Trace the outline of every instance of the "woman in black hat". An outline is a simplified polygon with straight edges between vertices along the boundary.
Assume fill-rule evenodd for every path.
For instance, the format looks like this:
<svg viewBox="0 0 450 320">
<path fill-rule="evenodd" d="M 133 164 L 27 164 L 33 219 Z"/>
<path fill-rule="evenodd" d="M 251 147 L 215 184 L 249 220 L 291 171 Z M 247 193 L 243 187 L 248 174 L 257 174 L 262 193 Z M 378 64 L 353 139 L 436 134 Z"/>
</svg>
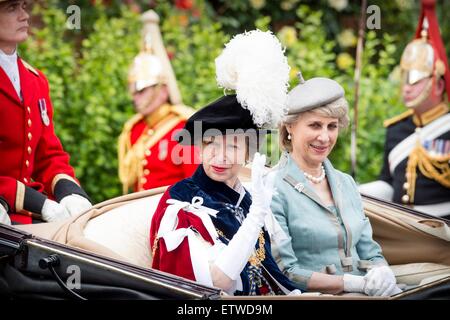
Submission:
<svg viewBox="0 0 450 320">
<path fill-rule="evenodd" d="M 280 43 L 271 33 L 257 30 L 237 36 L 227 44 L 226 48 L 216 61 L 218 84 L 225 88 L 236 90 L 236 94 L 224 96 L 199 111 L 188 120 L 184 131 L 177 136 L 181 144 L 199 145 L 202 163 L 192 177 L 181 181 L 170 187 L 163 196 L 152 219 L 150 240 L 152 248 L 153 262 L 152 267 L 208 285 L 218 287 L 230 294 L 255 295 L 278 294 L 288 294 L 297 288 L 281 272 L 271 254 L 270 239 L 268 233 L 264 227 L 271 216 L 270 207 L 272 195 L 272 182 L 263 182 L 265 157 L 256 152 L 261 125 L 278 121 L 284 112 L 289 68 Z M 246 161 L 253 156 L 251 185 L 252 195 L 240 183 L 238 175 Z"/>
</svg>

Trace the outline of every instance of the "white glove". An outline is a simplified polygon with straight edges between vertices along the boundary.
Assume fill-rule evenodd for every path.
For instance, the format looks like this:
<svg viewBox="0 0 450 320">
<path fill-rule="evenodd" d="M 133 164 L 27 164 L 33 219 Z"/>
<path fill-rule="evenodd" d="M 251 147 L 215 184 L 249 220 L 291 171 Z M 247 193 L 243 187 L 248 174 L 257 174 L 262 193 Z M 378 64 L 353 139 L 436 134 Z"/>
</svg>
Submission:
<svg viewBox="0 0 450 320">
<path fill-rule="evenodd" d="M 363 276 L 359 276 L 350 274 L 344 274 L 343 278 L 344 284 L 344 292 L 363 293 L 364 293 L 364 288 L 366 284 L 366 281 Z"/>
<path fill-rule="evenodd" d="M 394 274 L 391 269 L 387 266 L 383 265 L 384 266 L 377 266 L 370 270 L 364 277 L 366 281 L 366 285 L 364 291 L 367 295 L 372 296 L 389 296 L 400 293 L 401 291 L 396 284 L 396 279 Z"/>
<path fill-rule="evenodd" d="M 70 215 L 71 216 L 77 215 L 86 211 L 92 207 L 92 204 L 85 198 L 77 194 L 73 194 L 63 198 L 60 202 L 61 205 L 64 206 Z"/>
<path fill-rule="evenodd" d="M 4 207 L 0 203 L 0 223 L 8 225 L 11 225 L 11 221 L 9 216 Z"/>
<path fill-rule="evenodd" d="M 251 184 L 252 206 L 260 208 L 266 210 L 270 211 L 270 208 L 272 200 L 274 180 L 275 175 L 268 175 L 265 182 L 263 178 L 265 171 L 266 156 L 258 153 L 255 153 L 252 164 L 251 179 Z"/>
<path fill-rule="evenodd" d="M 249 212 L 238 231 L 213 263 L 232 280 L 236 280 L 239 276 L 255 249 L 255 245 L 258 239 L 259 234 L 264 224 L 265 217 L 270 210 L 270 206 L 273 190 L 273 179 L 269 179 L 264 185 L 263 177 L 265 161 L 265 156 L 256 152 L 252 165 L 251 183 L 252 187 L 252 204 L 250 207 Z"/>
<path fill-rule="evenodd" d="M 302 294 L 302 293 L 299 289 L 295 289 L 291 291 L 286 295 L 291 296 L 298 296 Z"/>
<path fill-rule="evenodd" d="M 43 220 L 49 222 L 54 222 L 66 219 L 70 217 L 69 213 L 64 206 L 52 200 L 48 199 L 46 199 L 43 206 L 42 211 L 41 210 Z"/>
</svg>

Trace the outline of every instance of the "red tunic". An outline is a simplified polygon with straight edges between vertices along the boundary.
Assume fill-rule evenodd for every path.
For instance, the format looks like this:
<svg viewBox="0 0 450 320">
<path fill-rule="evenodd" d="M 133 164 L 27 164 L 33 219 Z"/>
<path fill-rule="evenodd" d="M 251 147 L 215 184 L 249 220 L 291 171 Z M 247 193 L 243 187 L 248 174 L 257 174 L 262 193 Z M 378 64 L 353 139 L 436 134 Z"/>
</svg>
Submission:
<svg viewBox="0 0 450 320">
<path fill-rule="evenodd" d="M 119 140 L 119 164 L 119 174 L 126 193 L 130 187 L 134 192 L 173 184 L 192 175 L 198 166 L 198 151 L 192 146 L 182 146 L 175 141 L 174 134 L 183 128 L 187 117 L 182 112 L 186 113 L 186 107 L 163 105 L 153 114 L 145 118 L 138 115 L 131 119 L 126 124 Z"/>
<path fill-rule="evenodd" d="M 13 222 L 26 223 L 31 223 L 30 214 L 23 209 L 25 186 L 31 187 L 41 192 L 45 191 L 49 197 L 53 197 L 53 188 L 57 180 L 62 177 L 74 179 L 74 170 L 69 164 L 69 156 L 64 150 L 54 131 L 52 119 L 53 109 L 50 98 L 48 81 L 42 72 L 34 69 L 19 58 L 18 64 L 23 102 L 18 96 L 10 80 L 2 68 L 0 66 L 0 196 L 9 206 L 9 211 L 13 213 L 10 217 Z M 49 121 L 46 126 L 45 112 Z M 42 112 L 42 108 L 48 110 Z"/>
<path fill-rule="evenodd" d="M 152 268 L 173 274 L 191 280 L 196 281 L 192 265 L 188 239 L 187 236 L 177 248 L 169 252 L 166 247 L 164 238 L 159 239 L 155 242 L 161 222 L 161 220 L 166 212 L 168 205 L 166 201 L 171 198 L 170 193 L 170 189 L 168 189 L 161 198 L 157 208 L 152 218 L 150 233 L 150 243 L 152 250 Z M 212 245 L 214 244 L 213 240 L 199 217 L 192 213 L 180 209 L 177 216 L 178 222 L 176 229 L 185 228 L 194 228 L 201 236 L 204 239 Z"/>
</svg>

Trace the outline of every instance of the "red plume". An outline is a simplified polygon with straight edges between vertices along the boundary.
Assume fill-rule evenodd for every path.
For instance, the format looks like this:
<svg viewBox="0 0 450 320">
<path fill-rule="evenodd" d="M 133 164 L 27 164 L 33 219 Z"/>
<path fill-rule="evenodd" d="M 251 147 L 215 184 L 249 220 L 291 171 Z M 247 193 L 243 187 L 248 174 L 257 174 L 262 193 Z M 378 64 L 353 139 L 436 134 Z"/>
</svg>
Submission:
<svg viewBox="0 0 450 320">
<path fill-rule="evenodd" d="M 430 41 L 436 52 L 440 60 L 442 60 L 445 66 L 445 72 L 444 77 L 446 85 L 446 91 L 448 96 L 450 96 L 450 72 L 445 47 L 443 43 L 439 28 L 439 26 L 435 11 L 436 4 L 436 0 L 422 0 L 421 5 L 421 14 L 419 19 L 419 23 L 416 30 L 415 38 L 420 38 L 423 27 L 423 22 L 425 17 L 427 18 L 429 27 L 428 28 L 428 32 Z"/>
</svg>

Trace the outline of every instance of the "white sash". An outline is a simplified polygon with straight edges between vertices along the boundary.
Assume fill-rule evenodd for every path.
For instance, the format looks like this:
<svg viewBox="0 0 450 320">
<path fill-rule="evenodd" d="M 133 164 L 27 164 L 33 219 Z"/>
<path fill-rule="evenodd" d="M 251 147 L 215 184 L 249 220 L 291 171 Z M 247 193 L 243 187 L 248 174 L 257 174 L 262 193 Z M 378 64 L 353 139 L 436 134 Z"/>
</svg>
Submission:
<svg viewBox="0 0 450 320">
<path fill-rule="evenodd" d="M 205 247 L 212 246 L 196 235 L 192 228 L 184 228 L 176 229 L 178 212 L 184 210 L 192 213 L 199 217 L 216 245 L 219 240 L 217 232 L 209 215 L 215 216 L 218 211 L 202 206 L 203 199 L 194 196 L 192 203 L 179 201 L 172 199 L 167 200 L 168 206 L 161 221 L 157 236 L 164 239 L 168 252 L 175 250 L 187 236 L 188 241 L 193 271 L 195 276 L 196 281 L 204 285 L 213 286 L 209 268 L 209 263 L 208 258 L 205 254 Z"/>
<path fill-rule="evenodd" d="M 426 139 L 431 140 L 435 139 L 446 132 L 450 130 L 450 113 L 447 114 L 435 120 L 424 127 L 418 132 L 414 132 L 392 149 L 388 156 L 389 168 L 392 176 L 396 167 L 396 166 L 409 156 L 411 152 L 416 145 L 417 139 L 419 138 L 422 140 Z"/>
</svg>

